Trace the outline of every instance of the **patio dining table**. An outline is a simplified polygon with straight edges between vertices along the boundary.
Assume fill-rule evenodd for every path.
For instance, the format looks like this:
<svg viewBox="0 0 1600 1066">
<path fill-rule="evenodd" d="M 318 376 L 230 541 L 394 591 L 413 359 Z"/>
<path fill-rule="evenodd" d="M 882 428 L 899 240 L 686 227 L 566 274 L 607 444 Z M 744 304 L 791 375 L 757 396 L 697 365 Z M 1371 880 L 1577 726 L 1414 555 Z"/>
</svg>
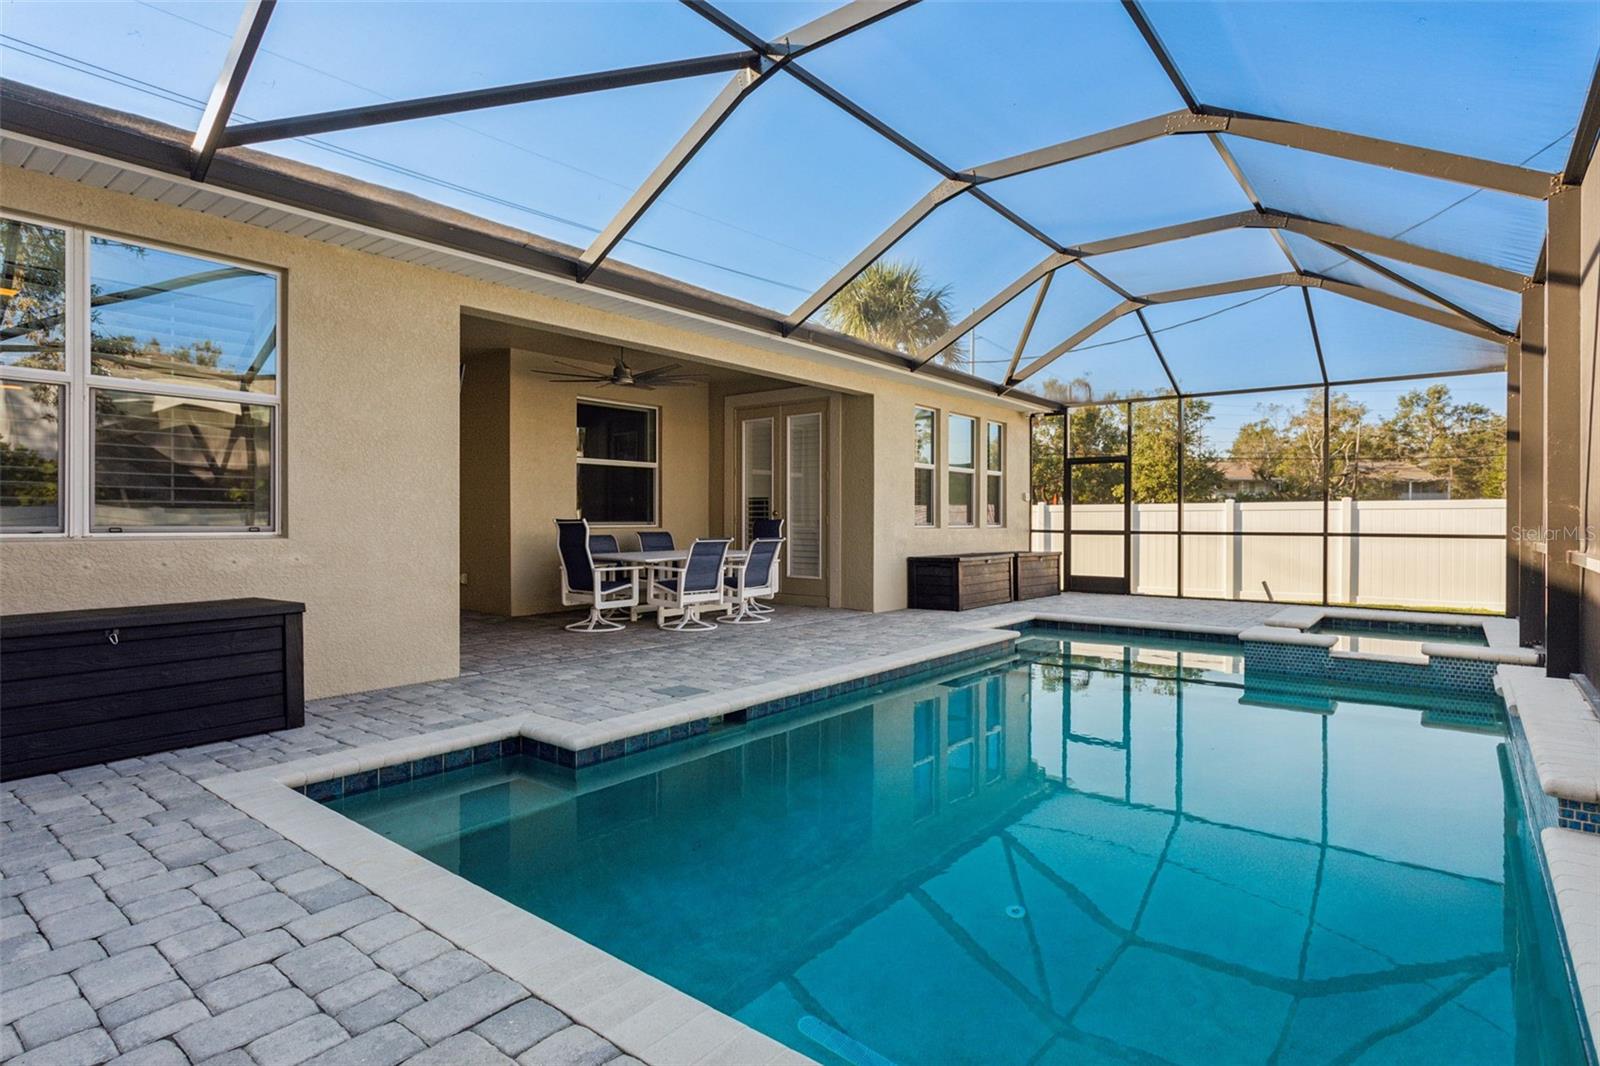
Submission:
<svg viewBox="0 0 1600 1066">
<path fill-rule="evenodd" d="M 688 560 L 690 553 L 689 549 L 673 550 L 601 552 L 592 553 L 592 559 L 597 563 L 618 563 L 642 566 L 680 564 Z M 747 563 L 749 555 L 747 550 L 730 549 L 727 554 L 724 570 Z M 637 620 L 641 612 L 656 610 L 655 604 L 641 603 L 630 609 L 632 619 Z"/>
<path fill-rule="evenodd" d="M 598 552 L 592 554 L 593 560 L 598 563 L 618 563 L 640 565 L 654 565 L 680 563 L 687 561 L 691 552 L 687 549 L 678 550 Z M 749 552 L 745 550 L 736 550 L 730 549 L 727 554 L 727 565 L 742 564 L 748 560 Z"/>
</svg>

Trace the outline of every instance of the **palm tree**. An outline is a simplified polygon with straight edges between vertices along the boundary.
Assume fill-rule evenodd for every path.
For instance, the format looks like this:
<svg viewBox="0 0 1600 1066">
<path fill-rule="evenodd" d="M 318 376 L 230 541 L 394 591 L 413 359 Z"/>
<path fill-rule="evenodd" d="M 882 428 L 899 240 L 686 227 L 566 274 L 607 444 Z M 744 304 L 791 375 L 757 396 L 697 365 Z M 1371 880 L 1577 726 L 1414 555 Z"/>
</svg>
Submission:
<svg viewBox="0 0 1600 1066">
<path fill-rule="evenodd" d="M 916 263 L 878 261 L 867 268 L 824 305 L 823 316 L 828 325 L 846 334 L 911 355 L 945 334 L 951 328 L 950 286 L 934 288 L 924 280 L 921 268 Z M 960 365 L 965 354 L 959 341 L 938 356 L 950 365 Z"/>
</svg>

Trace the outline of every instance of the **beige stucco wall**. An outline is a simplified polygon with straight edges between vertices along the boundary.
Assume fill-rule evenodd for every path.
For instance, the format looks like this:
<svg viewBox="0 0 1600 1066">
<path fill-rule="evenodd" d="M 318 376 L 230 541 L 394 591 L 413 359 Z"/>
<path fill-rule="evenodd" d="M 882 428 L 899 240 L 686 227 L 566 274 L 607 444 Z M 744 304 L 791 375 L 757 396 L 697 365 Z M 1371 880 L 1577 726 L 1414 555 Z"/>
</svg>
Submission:
<svg viewBox="0 0 1600 1066">
<path fill-rule="evenodd" d="M 0 173 L 0 207 L 283 269 L 288 275 L 280 381 L 284 402 L 284 536 L 258 539 L 198 537 L 9 540 L 0 545 L 0 607 L 10 613 L 254 596 L 305 601 L 305 677 L 308 696 L 319 696 L 454 675 L 457 671 L 457 378 L 460 290 L 454 281 L 432 272 L 6 167 Z"/>
<path fill-rule="evenodd" d="M 0 170 L 0 208 L 283 269 L 287 279 L 281 380 L 284 391 L 284 535 L 270 538 L 13 539 L 0 543 L 0 608 L 9 613 L 258 595 L 306 602 L 306 684 L 313 697 L 452 676 L 457 672 L 461 559 L 460 318 L 465 309 L 760 373 L 778 380 L 819 385 L 848 395 L 842 437 L 855 459 L 843 493 L 851 501 L 845 604 L 878 611 L 904 606 L 904 555 L 1025 546 L 1026 414 L 1011 406 L 870 366 L 772 350 L 331 246 L 9 167 Z M 1008 422 L 1007 529 L 911 529 L 911 409 L 917 402 Z M 550 517 L 571 512 L 574 474 L 571 460 L 541 461 L 569 453 L 572 418 L 541 418 L 535 413 L 519 430 L 529 441 L 548 433 L 556 451 L 511 451 L 506 525 L 526 530 L 506 543 L 512 607 L 537 609 L 546 580 L 517 569 L 549 551 Z M 711 431 L 707 424 L 665 472 L 683 509 L 666 514 L 666 525 L 682 538 L 710 530 L 710 499 L 686 486 L 709 483 Z M 536 385 L 515 375 L 511 393 Z M 871 448 L 870 472 L 855 449 Z"/>
<path fill-rule="evenodd" d="M 878 610 L 904 607 L 906 599 L 906 557 L 920 555 L 1023 549 L 1029 545 L 1027 494 L 1028 490 L 1028 417 L 965 398 L 932 396 L 905 388 L 892 388 L 879 394 L 874 405 L 874 453 L 876 462 L 874 537 L 878 558 L 874 570 L 874 600 Z M 1005 489 L 1004 528 L 952 528 L 947 525 L 946 423 L 952 413 L 980 418 L 979 442 L 980 456 L 984 438 L 983 420 L 998 421 L 1005 425 Z M 914 407 L 921 405 L 934 409 L 938 415 L 938 527 L 919 527 L 912 525 L 913 497 Z"/>
<path fill-rule="evenodd" d="M 509 399 L 510 360 L 507 351 L 465 359 L 460 384 L 460 572 L 468 578 L 460 588 L 460 606 L 465 609 L 500 614 L 511 614 L 511 458 L 510 446 L 511 410 Z"/>
</svg>

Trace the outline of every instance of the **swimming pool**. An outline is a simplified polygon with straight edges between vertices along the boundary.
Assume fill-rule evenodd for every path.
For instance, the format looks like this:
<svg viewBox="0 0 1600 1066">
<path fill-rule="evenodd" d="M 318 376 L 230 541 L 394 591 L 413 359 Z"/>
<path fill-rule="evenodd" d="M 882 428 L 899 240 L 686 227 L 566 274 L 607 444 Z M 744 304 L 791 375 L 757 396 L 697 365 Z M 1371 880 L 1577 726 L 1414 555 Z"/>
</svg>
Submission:
<svg viewBox="0 0 1600 1066">
<path fill-rule="evenodd" d="M 1438 729 L 1414 709 L 1244 684 L 1236 645 L 1038 632 L 1019 641 L 1014 655 L 698 737 L 573 774 L 520 754 L 334 801 L 340 812 L 824 1063 L 1296 1062 L 1301 1061 L 1582 1062 L 1584 1050 L 1545 892 L 1492 706 L 1482 712 L 1498 729 Z"/>
<path fill-rule="evenodd" d="M 1463 623 L 1459 625 L 1441 624 L 1404 624 L 1335 617 L 1322 620 L 1311 628 L 1310 632 L 1337 636 L 1333 650 L 1381 655 L 1421 656 L 1423 644 L 1428 643 L 1486 647 L 1488 640 L 1481 624 Z"/>
</svg>

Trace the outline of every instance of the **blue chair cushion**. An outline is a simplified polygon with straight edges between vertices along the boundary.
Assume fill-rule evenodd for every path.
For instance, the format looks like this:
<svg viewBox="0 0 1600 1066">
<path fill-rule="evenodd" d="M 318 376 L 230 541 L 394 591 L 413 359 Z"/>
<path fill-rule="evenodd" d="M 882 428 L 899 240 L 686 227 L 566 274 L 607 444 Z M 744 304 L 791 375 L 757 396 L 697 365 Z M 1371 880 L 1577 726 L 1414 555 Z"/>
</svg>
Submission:
<svg viewBox="0 0 1600 1066">
<path fill-rule="evenodd" d="M 609 593 L 629 586 L 631 582 L 627 579 L 610 579 L 602 581 L 601 588 L 603 593 Z"/>
</svg>

